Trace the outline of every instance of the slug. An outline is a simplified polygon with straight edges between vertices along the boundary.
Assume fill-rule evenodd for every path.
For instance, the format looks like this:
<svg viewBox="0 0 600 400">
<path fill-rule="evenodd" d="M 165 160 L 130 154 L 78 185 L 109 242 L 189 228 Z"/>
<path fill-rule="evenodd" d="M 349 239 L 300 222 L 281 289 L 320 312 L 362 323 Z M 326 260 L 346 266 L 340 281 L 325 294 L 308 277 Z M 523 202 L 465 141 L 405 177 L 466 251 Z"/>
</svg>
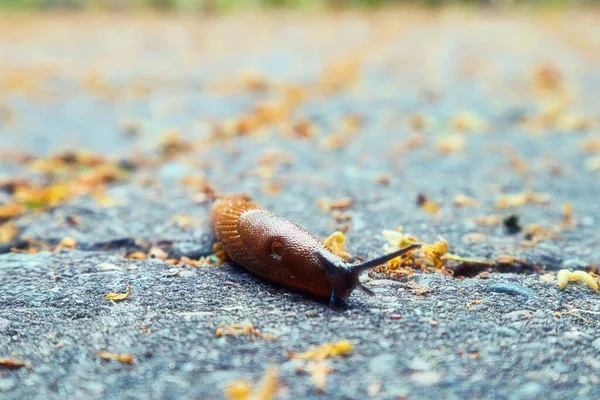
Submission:
<svg viewBox="0 0 600 400">
<path fill-rule="evenodd" d="M 268 211 L 243 197 L 238 196 L 220 199 L 214 204 L 211 214 L 212 223 L 217 239 L 221 241 L 223 248 L 231 260 L 245 269 L 261 278 L 297 291 L 328 299 L 331 304 L 339 304 L 357 288 L 370 295 L 375 295 L 372 291 L 361 284 L 359 278 L 361 273 L 420 247 L 420 244 L 413 244 L 397 251 L 357 264 L 349 264 L 328 250 L 320 240 L 308 231 L 291 221 Z"/>
</svg>

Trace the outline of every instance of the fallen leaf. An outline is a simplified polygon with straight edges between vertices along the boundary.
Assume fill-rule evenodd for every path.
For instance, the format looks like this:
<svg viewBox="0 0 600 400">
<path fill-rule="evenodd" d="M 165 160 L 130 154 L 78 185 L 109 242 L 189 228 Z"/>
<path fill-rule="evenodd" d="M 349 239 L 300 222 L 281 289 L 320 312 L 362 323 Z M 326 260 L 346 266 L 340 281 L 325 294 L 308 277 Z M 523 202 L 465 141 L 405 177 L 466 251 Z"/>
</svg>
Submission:
<svg viewBox="0 0 600 400">
<path fill-rule="evenodd" d="M 74 238 L 67 236 L 62 239 L 59 243 L 56 248 L 56 250 L 67 249 L 73 249 L 77 246 L 77 242 Z"/>
<path fill-rule="evenodd" d="M 324 244 L 327 249 L 344 260 L 351 258 L 351 254 L 346 252 L 345 239 L 345 234 L 339 231 L 335 231 L 337 232 L 332 233 L 329 237 L 325 239 Z"/>
<path fill-rule="evenodd" d="M 0 221 L 9 219 L 20 216 L 26 212 L 26 207 L 20 204 L 4 204 L 0 206 Z"/>
<path fill-rule="evenodd" d="M 463 194 L 459 194 L 455 196 L 454 201 L 454 205 L 457 207 L 471 207 L 476 206 L 480 203 L 479 202 L 473 198 Z"/>
<path fill-rule="evenodd" d="M 19 234 L 19 230 L 14 223 L 8 222 L 9 223 L 0 224 L 0 245 L 11 243 Z"/>
<path fill-rule="evenodd" d="M 99 351 L 94 353 L 96 356 L 106 360 L 112 360 L 117 361 L 121 363 L 132 364 L 135 362 L 135 358 L 132 355 L 128 354 L 113 353 L 105 351 Z"/>
<path fill-rule="evenodd" d="M 236 380 L 226 385 L 225 390 L 225 395 L 228 400 L 250 400 L 251 390 L 252 392 L 252 387 L 250 383 L 246 381 L 242 380 Z"/>
<path fill-rule="evenodd" d="M 260 330 L 255 328 L 252 324 L 232 324 L 225 327 L 218 327 L 215 333 L 217 337 L 220 337 L 228 335 L 233 336 L 248 336 L 253 339 L 256 338 L 261 338 L 267 340 L 273 340 L 277 338 L 276 336 L 266 333 L 261 332 Z"/>
<path fill-rule="evenodd" d="M 125 299 L 130 296 L 132 288 L 130 284 L 126 283 L 127 290 L 126 293 L 109 293 L 105 295 L 105 300 L 121 301 Z"/>
<path fill-rule="evenodd" d="M 139 260 L 144 260 L 147 258 L 146 254 L 140 251 L 136 251 L 127 255 L 126 258 L 130 259 Z"/>
<path fill-rule="evenodd" d="M 352 352 L 353 348 L 352 343 L 348 340 L 342 340 L 335 343 L 328 343 L 321 346 L 315 349 L 302 353 L 297 353 L 289 352 L 288 354 L 290 358 L 303 359 L 325 359 L 331 357 L 337 356 L 346 355 Z"/>
<path fill-rule="evenodd" d="M 318 359 L 309 363 L 307 367 L 307 371 L 310 372 L 312 380 L 319 393 L 324 393 L 326 385 L 327 377 L 334 370 L 322 359 Z"/>
<path fill-rule="evenodd" d="M 244 380 L 237 380 L 226 385 L 225 390 L 225 397 L 229 400 L 269 400 L 274 399 L 278 389 L 278 380 L 277 378 L 278 372 L 276 368 L 271 368 L 266 371 L 258 384 L 253 388 L 249 382 Z"/>
</svg>

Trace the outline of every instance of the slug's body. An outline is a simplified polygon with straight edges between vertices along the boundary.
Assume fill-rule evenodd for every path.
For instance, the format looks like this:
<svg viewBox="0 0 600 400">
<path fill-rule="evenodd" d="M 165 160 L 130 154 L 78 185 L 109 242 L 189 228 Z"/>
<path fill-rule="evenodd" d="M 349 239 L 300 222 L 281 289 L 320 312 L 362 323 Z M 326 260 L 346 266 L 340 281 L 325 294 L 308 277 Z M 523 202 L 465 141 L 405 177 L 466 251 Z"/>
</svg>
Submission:
<svg viewBox="0 0 600 400">
<path fill-rule="evenodd" d="M 222 243 L 224 249 L 232 260 L 255 275 L 271 282 L 320 297 L 329 298 L 333 304 L 349 296 L 354 289 L 358 288 L 372 295 L 370 290 L 361 285 L 358 278 L 361 272 L 386 262 L 420 246 L 415 245 L 364 263 L 353 265 L 345 263 L 342 259 L 332 253 L 313 235 L 298 225 L 289 220 L 264 210 L 260 206 L 241 197 L 230 197 L 216 201 L 212 211 L 212 223 L 217 237 Z"/>
</svg>

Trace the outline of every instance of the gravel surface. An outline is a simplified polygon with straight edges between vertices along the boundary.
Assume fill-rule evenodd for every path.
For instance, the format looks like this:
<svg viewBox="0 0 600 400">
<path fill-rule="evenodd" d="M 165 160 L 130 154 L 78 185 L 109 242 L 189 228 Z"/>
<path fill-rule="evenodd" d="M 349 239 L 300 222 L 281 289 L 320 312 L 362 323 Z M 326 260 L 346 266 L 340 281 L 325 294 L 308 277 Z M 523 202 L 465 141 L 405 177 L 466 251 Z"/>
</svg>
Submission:
<svg viewBox="0 0 600 400">
<path fill-rule="evenodd" d="M 68 198 L 4 221 L 18 228 L 18 236 L 0 244 L 0 358 L 26 361 L 26 368 L 0 367 L 0 398 L 223 398 L 226 385 L 240 379 L 256 384 L 269 366 L 278 368 L 277 398 L 483 399 L 600 398 L 600 295 L 580 282 L 560 290 L 552 279 L 558 269 L 587 270 L 600 263 L 599 216 L 600 116 L 596 105 L 600 90 L 600 22 L 596 13 L 523 14 L 447 10 L 434 13 L 396 10 L 315 15 L 282 13 L 217 17 L 0 16 L 0 201 L 0 207 L 16 200 L 14 181 L 53 183 L 62 172 L 40 173 L 40 161 L 69 148 L 76 155 L 88 150 L 130 172 L 113 182 L 90 183 L 79 175 L 98 167 L 66 166 L 80 181 Z M 208 218 L 212 193 L 245 193 L 270 210 L 291 219 L 323 238 L 338 228 L 346 231 L 348 250 L 359 259 L 382 254 L 383 230 L 401 228 L 429 244 L 443 236 L 453 254 L 491 261 L 509 257 L 517 261 L 456 269 L 454 278 L 431 271 L 398 278 L 379 273 L 366 274 L 362 281 L 378 295 L 373 298 L 356 291 L 340 309 L 262 281 L 234 266 L 171 265 L 159 259 L 134 260 L 125 256 L 159 246 L 175 259 L 185 256 L 195 259 L 212 254 L 213 237 Z M 312 381 L 309 362 L 288 355 L 344 339 L 354 344 L 351 354 L 326 360 L 332 369 L 322 394 Z M 249 323 L 272 338 L 215 334 L 218 328 Z M 134 364 L 103 360 L 93 353 L 103 350 L 135 357 Z M 323 202 L 352 198 L 347 209 L 328 211 Z M 123 293 L 130 283 L 131 295 L 120 303 L 103 299 L 108 292 Z M 503 221 L 515 214 L 520 228 L 511 234 Z M 74 249 L 56 247 L 67 236 L 77 241 Z M 458 195 L 470 196 L 477 204 L 459 207 Z M 428 199 L 439 212 L 431 214 L 417 199 Z M 33 255 L 10 250 L 15 248 L 41 250 Z"/>
</svg>

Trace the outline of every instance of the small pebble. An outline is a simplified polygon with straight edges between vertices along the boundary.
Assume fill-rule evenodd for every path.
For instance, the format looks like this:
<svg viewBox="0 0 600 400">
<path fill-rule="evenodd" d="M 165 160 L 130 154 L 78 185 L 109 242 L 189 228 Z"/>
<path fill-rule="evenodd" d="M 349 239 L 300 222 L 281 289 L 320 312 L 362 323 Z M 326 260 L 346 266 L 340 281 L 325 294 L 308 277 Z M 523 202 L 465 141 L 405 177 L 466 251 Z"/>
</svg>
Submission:
<svg viewBox="0 0 600 400">
<path fill-rule="evenodd" d="M 533 315 L 531 311 L 529 310 L 516 310 L 518 311 L 514 311 L 506 313 L 502 315 L 502 319 L 503 319 L 511 321 L 517 321 L 525 319 L 531 319 Z"/>
<path fill-rule="evenodd" d="M 543 386 L 539 383 L 535 382 L 529 382 L 517 389 L 516 393 L 518 397 L 522 399 L 531 399 L 538 398 L 539 394 L 543 390 Z"/>
<path fill-rule="evenodd" d="M 528 288 L 519 285 L 506 283 L 500 283 L 496 284 L 493 284 L 487 287 L 487 291 L 502 293 L 510 295 L 520 295 L 525 297 L 529 297 L 535 295 L 534 291 Z"/>
<path fill-rule="evenodd" d="M 97 265 L 96 264 L 96 269 L 99 271 L 107 271 L 120 270 L 122 269 L 118 266 L 112 263 L 106 262 L 104 262 Z"/>
<path fill-rule="evenodd" d="M 442 381 L 442 376 L 438 373 L 434 371 L 420 371 L 412 374 L 410 378 L 415 384 L 422 386 L 432 386 L 437 384 Z"/>
<path fill-rule="evenodd" d="M 395 320 L 400 320 L 402 319 L 402 315 L 401 314 L 397 314 L 395 313 L 390 315 L 390 319 Z"/>
</svg>

